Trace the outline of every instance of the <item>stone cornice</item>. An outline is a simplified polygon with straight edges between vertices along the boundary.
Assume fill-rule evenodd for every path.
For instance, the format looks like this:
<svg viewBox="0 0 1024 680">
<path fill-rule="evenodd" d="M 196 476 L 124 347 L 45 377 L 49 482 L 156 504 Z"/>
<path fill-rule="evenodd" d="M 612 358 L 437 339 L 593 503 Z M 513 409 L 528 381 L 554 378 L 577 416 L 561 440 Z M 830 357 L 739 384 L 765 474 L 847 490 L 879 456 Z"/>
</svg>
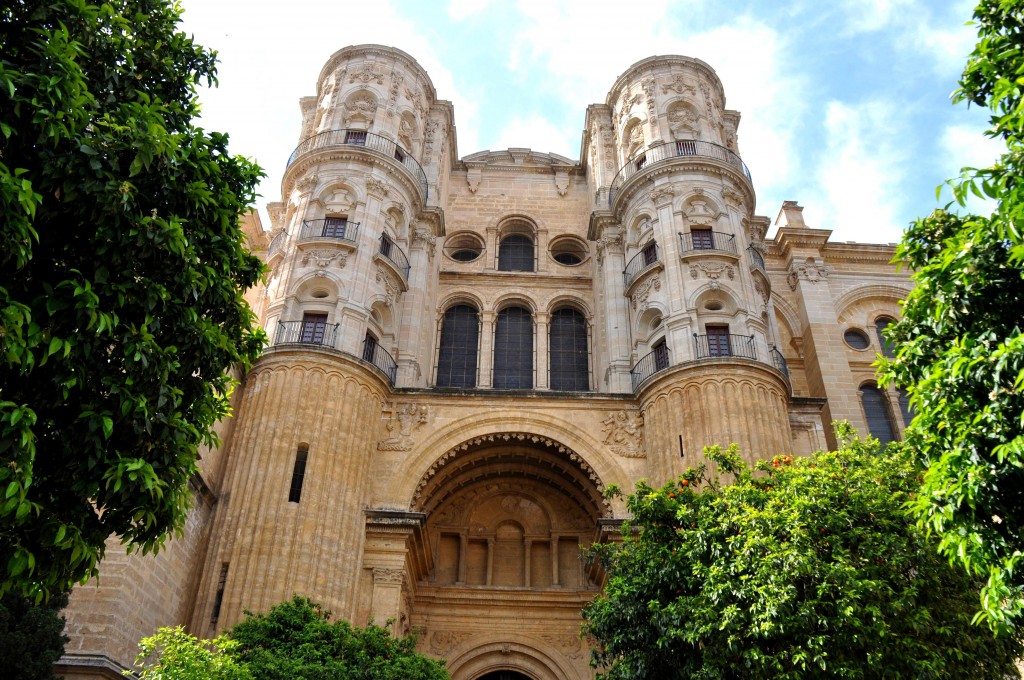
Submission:
<svg viewBox="0 0 1024 680">
<path fill-rule="evenodd" d="M 448 281 L 462 279 L 483 279 L 488 284 L 503 286 L 510 283 L 521 284 L 537 287 L 541 286 L 554 288 L 570 286 L 576 288 L 589 291 L 593 277 L 593 275 L 577 275 L 573 276 L 535 273 L 537 272 L 509 272 L 492 270 L 481 272 L 465 272 L 448 269 L 440 269 L 439 276 L 442 281 Z"/>
<path fill-rule="evenodd" d="M 365 56 L 384 57 L 392 59 L 421 77 L 428 88 L 427 94 L 429 98 L 428 106 L 436 101 L 436 91 L 432 82 L 425 69 L 410 55 L 403 51 L 396 48 L 377 44 L 350 45 L 334 53 L 327 61 L 321 71 L 317 81 L 317 92 L 322 94 L 322 84 L 325 78 L 335 71 L 339 64 L 354 57 Z"/>
<path fill-rule="evenodd" d="M 756 196 L 749 179 L 733 165 L 710 157 L 688 156 L 675 156 L 660 161 L 638 172 L 624 182 L 617 193 L 612 208 L 615 215 L 621 218 L 627 211 L 627 206 L 639 193 L 652 189 L 654 178 L 685 172 L 695 172 L 707 175 L 715 175 L 733 180 L 742 189 L 749 204 L 753 206 L 756 200 Z M 684 182 L 688 179 L 680 177 Z"/>
<path fill-rule="evenodd" d="M 386 156 L 363 147 L 348 145 L 335 146 L 311 150 L 303 154 L 285 170 L 281 185 L 282 196 L 286 197 L 290 195 L 297 180 L 303 176 L 310 169 L 320 169 L 322 163 L 334 161 L 353 161 L 367 164 L 384 169 L 390 178 L 400 181 L 408 195 L 415 197 L 415 211 L 419 211 L 424 199 L 421 185 L 403 165 Z"/>
<path fill-rule="evenodd" d="M 813 248 L 820 251 L 825 245 L 832 234 L 832 230 L 792 227 L 780 227 L 775 237 L 773 245 L 778 248 L 779 254 L 784 257 L 789 255 L 794 248 Z"/>
<path fill-rule="evenodd" d="M 606 105 L 613 107 L 615 98 L 623 87 L 631 80 L 639 78 L 642 73 L 652 71 L 656 69 L 670 70 L 672 66 L 682 66 L 691 68 L 704 76 L 715 85 L 719 95 L 724 99 L 724 88 L 715 70 L 707 63 L 699 59 L 678 55 L 665 55 L 648 57 L 633 64 L 622 74 L 618 77 L 610 89 L 605 101 Z"/>
</svg>

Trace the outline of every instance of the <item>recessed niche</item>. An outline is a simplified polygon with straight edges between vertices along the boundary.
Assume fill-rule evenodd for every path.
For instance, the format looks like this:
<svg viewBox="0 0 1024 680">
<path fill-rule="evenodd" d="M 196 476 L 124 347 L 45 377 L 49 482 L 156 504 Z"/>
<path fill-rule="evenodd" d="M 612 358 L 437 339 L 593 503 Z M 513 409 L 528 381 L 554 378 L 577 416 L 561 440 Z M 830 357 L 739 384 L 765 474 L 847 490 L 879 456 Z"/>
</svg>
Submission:
<svg viewBox="0 0 1024 680">
<path fill-rule="evenodd" d="M 482 239 L 475 234 L 469 233 L 463 233 L 451 236 L 446 241 L 444 249 L 445 254 L 451 259 L 460 262 L 471 262 L 475 260 L 482 254 L 484 246 Z"/>
<path fill-rule="evenodd" d="M 574 266 L 582 263 L 588 257 L 589 252 L 586 244 L 580 240 L 572 237 L 563 237 L 554 240 L 551 244 L 549 250 L 553 259 L 560 264 L 568 266 Z"/>
<path fill-rule="evenodd" d="M 718 300 L 710 300 L 705 303 L 704 308 L 710 311 L 721 311 L 723 308 L 723 303 Z"/>
<path fill-rule="evenodd" d="M 319 299 L 323 299 L 329 297 L 329 291 L 323 288 L 313 289 L 310 294 L 312 298 Z"/>
</svg>

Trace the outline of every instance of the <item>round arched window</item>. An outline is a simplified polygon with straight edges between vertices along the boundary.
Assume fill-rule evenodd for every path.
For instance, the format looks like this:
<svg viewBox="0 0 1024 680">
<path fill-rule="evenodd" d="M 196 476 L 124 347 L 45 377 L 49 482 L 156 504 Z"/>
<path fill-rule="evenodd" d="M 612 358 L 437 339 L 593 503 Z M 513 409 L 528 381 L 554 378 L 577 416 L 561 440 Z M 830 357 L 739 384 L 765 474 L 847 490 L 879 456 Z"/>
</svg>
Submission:
<svg viewBox="0 0 1024 680">
<path fill-rule="evenodd" d="M 870 345 L 870 341 L 866 333 L 859 329 L 847 329 L 844 334 L 844 340 L 852 349 L 861 350 L 867 349 Z"/>
</svg>

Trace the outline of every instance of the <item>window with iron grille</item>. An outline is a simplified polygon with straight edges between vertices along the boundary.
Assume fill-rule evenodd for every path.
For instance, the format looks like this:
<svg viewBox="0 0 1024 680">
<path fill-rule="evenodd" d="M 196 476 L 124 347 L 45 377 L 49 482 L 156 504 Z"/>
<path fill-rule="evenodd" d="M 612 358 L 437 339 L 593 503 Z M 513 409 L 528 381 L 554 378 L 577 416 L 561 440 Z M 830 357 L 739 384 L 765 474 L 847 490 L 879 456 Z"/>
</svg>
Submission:
<svg viewBox="0 0 1024 680">
<path fill-rule="evenodd" d="M 347 217 L 325 217 L 322 233 L 322 237 L 339 238 L 344 238 L 347 226 Z"/>
<path fill-rule="evenodd" d="M 878 439 L 884 445 L 896 439 L 894 424 L 888 403 L 882 391 L 875 384 L 867 384 L 860 387 L 862 404 L 870 434 Z"/>
<path fill-rule="evenodd" d="M 657 246 L 656 242 L 652 241 L 645 246 L 642 251 L 644 266 L 648 266 L 656 262 L 657 262 Z"/>
<path fill-rule="evenodd" d="M 885 329 L 894 321 L 890 318 L 885 317 L 881 317 L 875 320 L 876 331 L 880 347 L 884 356 L 891 358 L 895 357 L 895 348 L 893 344 L 885 338 L 884 333 Z"/>
<path fill-rule="evenodd" d="M 551 313 L 549 333 L 550 388 L 554 390 L 589 390 L 589 360 L 587 330 L 587 324 L 584 315 L 575 309 L 563 308 Z"/>
<path fill-rule="evenodd" d="M 711 357 L 726 357 L 732 355 L 729 331 L 729 326 L 716 326 L 708 325 L 706 328 L 708 348 L 708 355 Z"/>
<path fill-rule="evenodd" d="M 692 229 L 691 232 L 692 246 L 694 250 L 709 250 L 714 249 L 714 237 L 711 229 Z"/>
<path fill-rule="evenodd" d="M 323 344 L 327 323 L 327 314 L 321 313 L 305 313 L 303 316 L 300 334 L 300 343 Z"/>
<path fill-rule="evenodd" d="M 379 344 L 377 338 L 372 335 L 371 333 L 367 332 L 364 339 L 362 358 L 365 362 L 373 363 L 376 355 L 376 351 Z"/>
<path fill-rule="evenodd" d="M 508 307 L 498 313 L 495 328 L 493 372 L 493 387 L 499 389 L 531 389 L 533 385 L 533 356 L 534 352 L 533 333 L 533 319 L 530 311 L 522 307 Z"/>
<path fill-rule="evenodd" d="M 517 271 L 530 272 L 534 271 L 534 244 L 530 238 L 521 234 L 513 234 L 503 238 L 499 245 L 498 260 L 498 271 Z"/>
<path fill-rule="evenodd" d="M 308 446 L 303 444 L 298 447 L 294 464 L 289 493 L 288 502 L 299 503 L 301 499 L 301 495 L 308 454 Z"/>
<path fill-rule="evenodd" d="M 345 137 L 345 144 L 354 145 L 365 146 L 367 133 L 363 131 L 347 130 Z"/>
<path fill-rule="evenodd" d="M 652 349 L 654 356 L 655 370 L 660 371 L 669 367 L 669 351 L 665 340 L 663 337 L 654 345 Z"/>
<path fill-rule="evenodd" d="M 444 314 L 440 338 L 436 385 L 446 387 L 476 387 L 477 359 L 479 333 L 479 319 L 477 310 L 472 306 L 461 304 L 450 307 Z"/>
<path fill-rule="evenodd" d="M 686 155 L 696 155 L 696 145 L 694 140 L 680 140 L 676 142 L 676 153 L 681 156 Z"/>
</svg>

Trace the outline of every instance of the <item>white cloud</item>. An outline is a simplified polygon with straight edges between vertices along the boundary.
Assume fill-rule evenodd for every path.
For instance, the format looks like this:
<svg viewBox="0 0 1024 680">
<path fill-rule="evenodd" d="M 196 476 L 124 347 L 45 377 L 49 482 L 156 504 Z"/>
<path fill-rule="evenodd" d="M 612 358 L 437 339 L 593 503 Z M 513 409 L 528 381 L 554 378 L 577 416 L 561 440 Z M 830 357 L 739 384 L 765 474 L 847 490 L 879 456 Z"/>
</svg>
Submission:
<svg viewBox="0 0 1024 680">
<path fill-rule="evenodd" d="M 448 16 L 454 20 L 459 21 L 465 20 L 474 16 L 478 16 L 489 8 L 490 0 L 450 0 L 448 5 L 447 12 Z"/>
<path fill-rule="evenodd" d="M 962 167 L 984 168 L 993 164 L 1006 149 L 1004 143 L 1000 140 L 987 137 L 976 127 L 967 125 L 952 125 L 944 128 L 940 142 L 943 158 L 947 160 L 943 168 L 946 177 L 954 178 L 959 177 Z M 973 213 L 986 214 L 994 209 L 996 201 L 989 199 L 983 200 L 973 195 L 969 196 L 966 208 Z M 944 188 L 942 203 L 953 200 L 948 188 Z"/>
<path fill-rule="evenodd" d="M 567 136 L 567 131 L 555 125 L 548 119 L 539 115 L 534 115 L 526 117 L 515 116 L 497 133 L 496 142 L 493 149 L 502 149 L 516 147 L 521 147 L 526 143 L 534 151 L 553 153 L 571 158 L 578 156 L 578 148 L 569 147 L 566 142 Z"/>
<path fill-rule="evenodd" d="M 845 32 L 854 34 L 881 30 L 887 28 L 914 9 L 916 5 L 915 0 L 843 0 L 840 6 L 848 18 L 844 27 Z"/>
<path fill-rule="evenodd" d="M 854 240 L 862 242 L 889 242 L 895 240 L 894 225 L 898 225 L 902 197 L 900 191 L 904 173 L 905 152 L 901 146 L 897 107 L 890 102 L 872 101 L 851 105 L 831 100 L 826 107 L 824 126 L 827 139 L 816 174 L 819 181 L 818 194 L 810 202 L 808 225 L 834 229 L 834 240 Z"/>
</svg>

